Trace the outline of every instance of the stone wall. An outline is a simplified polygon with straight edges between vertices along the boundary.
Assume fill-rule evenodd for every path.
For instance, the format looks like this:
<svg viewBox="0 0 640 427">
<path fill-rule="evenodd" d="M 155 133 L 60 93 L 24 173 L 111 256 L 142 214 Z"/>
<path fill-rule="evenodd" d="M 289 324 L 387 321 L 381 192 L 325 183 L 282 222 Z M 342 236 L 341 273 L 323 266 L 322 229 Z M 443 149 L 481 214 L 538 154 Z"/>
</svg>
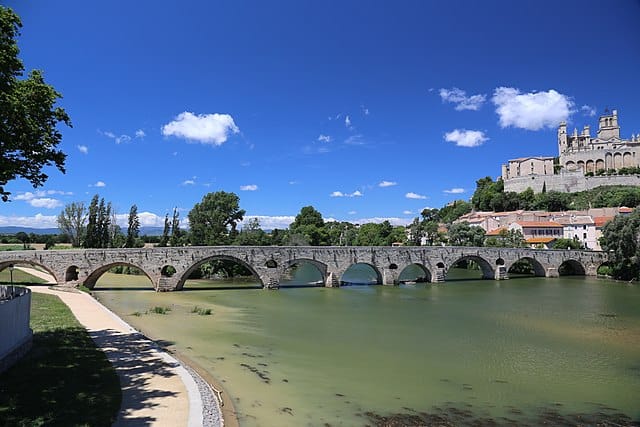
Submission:
<svg viewBox="0 0 640 427">
<path fill-rule="evenodd" d="M 15 292 L 12 292 L 12 286 L 0 286 L 0 293 L 7 297 L 0 300 L 0 372 L 6 370 L 16 362 L 30 349 L 32 340 L 32 331 L 29 326 L 30 318 L 31 296 L 31 292 L 28 288 L 15 287 Z"/>
<path fill-rule="evenodd" d="M 534 175 L 514 178 L 504 181 L 504 192 L 520 192 L 525 191 L 530 186 L 535 193 L 540 193 L 546 182 L 546 191 L 575 192 L 590 190 L 602 186 L 622 185 L 629 186 L 640 186 L 640 175 L 610 176 L 600 176 L 586 177 L 581 171 L 576 172 L 562 172 L 556 175 Z"/>
</svg>

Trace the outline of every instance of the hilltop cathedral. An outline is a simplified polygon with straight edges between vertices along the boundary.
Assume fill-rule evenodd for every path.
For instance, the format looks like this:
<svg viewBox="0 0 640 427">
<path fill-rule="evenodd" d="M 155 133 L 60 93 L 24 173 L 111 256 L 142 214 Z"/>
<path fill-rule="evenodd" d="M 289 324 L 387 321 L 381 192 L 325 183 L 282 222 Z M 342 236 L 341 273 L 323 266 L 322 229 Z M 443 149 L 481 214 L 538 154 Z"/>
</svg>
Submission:
<svg viewBox="0 0 640 427">
<path fill-rule="evenodd" d="M 526 157 L 509 160 L 508 164 L 502 165 L 502 177 L 505 191 L 521 192 L 530 187 L 537 193 L 544 190 L 549 191 L 573 192 L 582 191 L 605 185 L 631 185 L 640 186 L 640 174 L 612 175 L 613 171 L 617 172 L 624 168 L 640 168 L 640 134 L 632 135 L 630 139 L 621 139 L 617 109 L 610 112 L 605 109 L 605 114 L 600 116 L 597 134 L 595 138 L 591 136 L 589 124 L 585 126 L 580 134 L 576 128 L 571 135 L 567 135 L 567 122 L 561 122 L 558 128 L 558 143 L 559 157 Z"/>
</svg>

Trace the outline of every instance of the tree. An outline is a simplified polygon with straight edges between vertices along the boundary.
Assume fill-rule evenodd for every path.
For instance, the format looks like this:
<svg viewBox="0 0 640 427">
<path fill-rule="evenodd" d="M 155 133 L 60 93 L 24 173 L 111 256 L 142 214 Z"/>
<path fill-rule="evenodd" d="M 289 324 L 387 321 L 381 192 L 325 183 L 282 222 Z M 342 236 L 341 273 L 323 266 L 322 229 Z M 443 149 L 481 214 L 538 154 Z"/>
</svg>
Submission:
<svg viewBox="0 0 640 427">
<path fill-rule="evenodd" d="M 603 235 L 600 239 L 600 243 L 603 250 L 609 252 L 611 273 L 614 278 L 625 280 L 640 279 L 640 209 L 636 209 L 633 213 L 627 216 L 618 215 L 604 226 L 603 231 Z"/>
<path fill-rule="evenodd" d="M 485 230 L 480 227 L 470 225 L 466 222 L 460 222 L 451 225 L 449 229 L 449 244 L 452 246 L 470 246 L 479 247 L 484 245 Z"/>
<path fill-rule="evenodd" d="M 583 245 L 576 236 L 573 239 L 563 238 L 556 239 L 553 245 L 553 249 L 584 249 Z"/>
<path fill-rule="evenodd" d="M 164 226 L 162 235 L 158 244 L 158 247 L 166 247 L 169 240 L 170 223 L 169 221 L 168 212 L 165 216 Z"/>
<path fill-rule="evenodd" d="M 183 233 L 180 228 L 180 224 L 179 213 L 177 209 L 178 208 L 174 208 L 172 217 L 171 226 L 171 236 L 169 240 L 170 246 L 178 246 L 182 243 Z"/>
<path fill-rule="evenodd" d="M 239 198 L 236 194 L 219 191 L 214 193 L 209 193 L 204 196 L 201 202 L 196 204 L 188 214 L 190 229 L 190 240 L 193 245 L 223 245 L 230 244 L 234 239 L 237 233 L 236 228 L 237 224 L 244 218 L 245 211 L 239 208 Z"/>
<path fill-rule="evenodd" d="M 316 246 L 326 244 L 327 238 L 327 234 L 325 228 L 325 224 L 321 213 L 312 206 L 305 206 L 295 218 L 293 223 L 289 227 L 290 232 L 289 239 L 289 244 L 298 244 Z"/>
<path fill-rule="evenodd" d="M 137 205 L 135 204 L 131 206 L 129 214 L 128 221 L 127 237 L 126 241 L 125 246 L 130 248 L 138 246 L 137 242 L 139 234 L 140 224 L 139 218 L 137 212 Z"/>
<path fill-rule="evenodd" d="M 99 240 L 98 229 L 98 209 L 99 197 L 97 194 L 93 196 L 88 209 L 87 220 L 86 234 L 83 247 L 87 248 L 94 248 L 98 247 Z"/>
<path fill-rule="evenodd" d="M 23 249 L 28 249 L 30 246 L 30 239 L 28 234 L 24 232 L 18 232 L 17 234 L 16 232 L 16 237 L 23 245 Z"/>
<path fill-rule="evenodd" d="M 69 117 L 64 109 L 54 105 L 61 96 L 52 86 L 45 83 L 42 72 L 38 70 L 31 71 L 26 79 L 19 79 L 23 75 L 24 67 L 18 56 L 19 51 L 16 40 L 22 25 L 20 18 L 10 9 L 0 5 L 0 198 L 6 202 L 11 193 L 4 188 L 8 182 L 20 177 L 26 179 L 35 187 L 41 186 L 49 177 L 42 171 L 45 166 L 53 165 L 64 174 L 65 153 L 57 149 L 63 135 L 56 129 L 59 122 L 72 126 Z"/>
<path fill-rule="evenodd" d="M 240 232 L 235 239 L 234 244 L 242 246 L 261 246 L 268 245 L 269 241 L 269 237 L 261 228 L 258 218 L 252 218 L 247 221 L 246 226 L 243 226 Z"/>
<path fill-rule="evenodd" d="M 509 230 L 504 229 L 500 231 L 498 236 L 492 236 L 486 239 L 485 246 L 492 247 L 526 247 L 526 241 L 521 231 L 513 229 Z"/>
<path fill-rule="evenodd" d="M 83 242 L 85 234 L 87 217 L 87 211 L 83 202 L 73 202 L 65 206 L 64 210 L 58 215 L 57 220 L 58 227 L 64 234 L 68 236 L 69 240 L 73 247 L 80 247 Z"/>
</svg>

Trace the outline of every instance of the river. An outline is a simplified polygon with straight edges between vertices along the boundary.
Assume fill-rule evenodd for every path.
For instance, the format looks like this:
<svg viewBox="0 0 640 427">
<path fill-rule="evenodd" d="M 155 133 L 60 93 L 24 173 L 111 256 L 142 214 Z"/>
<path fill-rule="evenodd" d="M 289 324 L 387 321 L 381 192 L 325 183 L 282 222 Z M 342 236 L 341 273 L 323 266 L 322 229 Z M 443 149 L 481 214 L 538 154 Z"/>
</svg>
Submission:
<svg viewBox="0 0 640 427">
<path fill-rule="evenodd" d="M 455 425 L 492 420 L 503 424 L 556 424 L 566 420 L 608 419 L 623 423 L 640 419 L 640 286 L 583 277 L 540 278 L 526 277 L 504 281 L 478 280 L 476 273 L 461 270 L 456 279 L 437 285 L 419 283 L 396 286 L 348 286 L 340 288 L 284 288 L 274 292 L 247 288 L 235 282 L 188 282 L 184 292 L 154 293 L 140 277 L 105 274 L 98 283 L 94 295 L 125 320 L 152 338 L 166 341 L 172 349 L 192 359 L 219 381 L 233 400 L 241 426 L 349 426 L 381 424 L 393 413 L 399 426 L 417 420 L 445 420 Z M 168 314 L 154 314 L 153 307 L 170 307 Z"/>
</svg>

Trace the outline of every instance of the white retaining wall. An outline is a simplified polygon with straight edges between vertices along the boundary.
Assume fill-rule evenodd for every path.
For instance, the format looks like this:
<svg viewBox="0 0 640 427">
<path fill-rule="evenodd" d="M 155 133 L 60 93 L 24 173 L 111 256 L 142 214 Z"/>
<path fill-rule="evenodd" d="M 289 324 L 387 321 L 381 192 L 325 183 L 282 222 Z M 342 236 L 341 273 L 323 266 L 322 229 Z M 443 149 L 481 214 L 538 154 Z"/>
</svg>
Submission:
<svg viewBox="0 0 640 427">
<path fill-rule="evenodd" d="M 12 294 L 10 286 L 0 286 L 0 295 L 7 298 L 0 299 L 0 372 L 6 369 L 18 360 L 31 347 L 32 331 L 29 326 L 30 318 L 31 296 L 31 291 L 26 288 L 16 287 L 12 297 L 6 297 Z"/>
</svg>

